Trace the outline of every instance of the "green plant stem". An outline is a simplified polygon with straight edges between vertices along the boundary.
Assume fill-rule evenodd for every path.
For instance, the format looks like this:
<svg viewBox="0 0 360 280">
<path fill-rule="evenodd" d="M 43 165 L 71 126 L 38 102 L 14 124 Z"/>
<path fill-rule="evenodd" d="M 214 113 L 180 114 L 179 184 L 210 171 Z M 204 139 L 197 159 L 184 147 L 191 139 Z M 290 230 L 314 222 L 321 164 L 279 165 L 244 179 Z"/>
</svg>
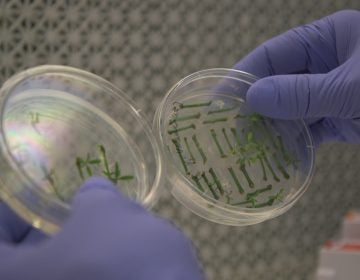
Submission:
<svg viewBox="0 0 360 280">
<path fill-rule="evenodd" d="M 265 187 L 266 188 L 259 189 L 253 192 L 249 193 L 247 193 L 246 198 L 248 200 L 252 197 L 256 197 L 261 193 L 268 191 L 270 191 L 272 189 L 272 185 L 270 184 Z"/>
<path fill-rule="evenodd" d="M 215 199 L 218 200 L 219 198 L 219 197 L 216 193 L 212 186 L 208 180 L 204 172 L 201 175 L 201 176 L 204 180 L 210 191 Z"/>
<path fill-rule="evenodd" d="M 198 177 L 199 176 L 193 176 L 191 177 L 192 179 L 193 180 L 200 191 L 205 192 L 204 188 L 202 186 Z"/>
<path fill-rule="evenodd" d="M 278 182 L 280 181 L 280 180 L 275 173 L 266 155 L 264 151 L 263 150 L 262 156 L 267 167 L 270 171 L 272 175 L 274 180 Z"/>
<path fill-rule="evenodd" d="M 82 164 L 83 160 L 79 157 L 77 157 L 76 160 L 76 166 L 80 176 L 83 181 L 85 179 L 82 168 Z"/>
<path fill-rule="evenodd" d="M 235 183 L 240 194 L 243 194 L 244 192 L 244 190 L 241 185 L 232 167 L 229 167 L 228 170 Z"/>
<path fill-rule="evenodd" d="M 263 158 L 259 155 L 258 158 L 260 162 L 263 174 L 263 180 L 266 181 L 267 181 L 267 177 L 266 170 L 264 164 Z"/>
<path fill-rule="evenodd" d="M 92 172 L 91 168 L 87 165 L 86 164 L 85 168 L 87 172 L 89 177 L 91 177 L 93 175 Z"/>
<path fill-rule="evenodd" d="M 249 208 L 260 208 L 268 206 L 270 206 L 274 203 L 274 199 L 269 199 L 265 202 L 261 203 L 250 206 L 246 206 Z"/>
<path fill-rule="evenodd" d="M 264 118 L 260 119 L 260 125 L 261 129 L 263 132 L 264 136 L 269 138 L 271 142 L 275 149 L 279 149 L 279 148 L 276 142 L 273 137 L 273 135 L 270 131 L 264 119 L 262 119 Z"/>
<path fill-rule="evenodd" d="M 172 139 L 172 141 L 175 147 L 177 153 L 180 159 L 182 165 L 186 173 L 189 174 L 188 168 L 184 159 L 182 152 L 181 146 L 179 140 L 175 139 Z"/>
<path fill-rule="evenodd" d="M 280 162 L 276 155 L 276 153 L 273 153 L 273 157 L 275 161 L 277 167 L 282 174 L 284 178 L 288 180 L 290 177 L 286 170 L 285 169 Z"/>
<path fill-rule="evenodd" d="M 211 129 L 210 131 L 213 139 L 219 151 L 221 157 L 223 158 L 227 157 L 224 153 L 219 142 L 217 138 L 217 135 L 214 129 Z"/>
<path fill-rule="evenodd" d="M 282 197 L 281 196 L 283 192 L 283 189 L 281 189 L 278 193 L 273 196 L 269 196 L 267 201 L 263 202 L 264 203 L 257 204 L 250 206 L 247 207 L 252 208 L 259 208 L 268 206 L 272 206 L 274 202 L 278 200 L 278 201 L 282 201 Z"/>
<path fill-rule="evenodd" d="M 292 164 L 295 167 L 293 168 L 297 168 L 296 162 L 298 161 L 295 159 L 293 159 L 293 156 L 287 152 L 283 143 L 282 137 L 279 134 L 277 137 L 280 148 L 281 153 L 283 158 L 286 163 L 287 167 L 288 166 Z"/>
<path fill-rule="evenodd" d="M 233 152 L 234 150 L 234 149 L 231 144 L 230 142 L 227 134 L 225 128 L 222 128 L 222 132 L 226 141 L 228 146 L 229 146 L 230 152 Z"/>
<path fill-rule="evenodd" d="M 184 137 L 185 146 L 186 146 L 188 154 L 190 155 L 191 160 L 195 165 L 196 161 L 195 158 L 190 148 L 190 146 L 188 142 L 187 137 Z"/>
<path fill-rule="evenodd" d="M 203 124 L 213 124 L 219 122 L 225 122 L 229 119 L 225 117 L 222 118 L 211 119 L 205 120 L 204 119 Z"/>
<path fill-rule="evenodd" d="M 195 134 L 192 137 L 193 142 L 194 142 L 197 149 L 199 153 L 203 160 L 203 164 L 205 164 L 207 160 L 207 158 Z"/>
<path fill-rule="evenodd" d="M 196 129 L 196 128 L 195 124 L 190 124 L 190 125 L 178 128 L 175 128 L 171 130 L 168 130 L 168 132 L 171 136 L 171 134 L 180 132 L 185 130 L 192 129 Z"/>
<path fill-rule="evenodd" d="M 183 108 L 187 108 L 202 107 L 206 107 L 211 105 L 212 103 L 212 101 L 207 101 L 209 102 L 202 102 L 198 103 L 188 104 L 179 103 L 179 107 L 182 109 Z"/>
<path fill-rule="evenodd" d="M 249 175 L 247 172 L 246 168 L 244 163 L 241 163 L 240 165 L 240 169 L 244 175 L 247 181 L 250 188 L 254 188 L 254 184 Z"/>
<path fill-rule="evenodd" d="M 104 165 L 105 171 L 103 171 L 104 175 L 105 175 L 109 178 L 111 178 L 111 173 L 108 162 L 107 158 L 106 153 L 105 147 L 103 145 L 99 144 L 98 147 L 100 152 L 100 156 Z"/>
<path fill-rule="evenodd" d="M 48 181 L 54 193 L 60 200 L 64 201 L 64 198 L 62 194 L 58 189 L 55 184 L 55 180 L 53 177 L 55 172 L 52 168 L 50 171 L 44 166 L 42 165 L 40 166 L 44 174 L 44 180 Z"/>
<path fill-rule="evenodd" d="M 236 154 L 238 151 L 243 157 L 244 155 L 241 148 L 242 148 L 242 144 L 240 138 L 237 133 L 236 129 L 234 128 L 232 128 L 230 129 L 232 134 L 233 134 L 233 138 L 234 138 L 238 147 L 238 149 L 233 148 L 235 149 L 234 150 L 233 154 Z"/>
<path fill-rule="evenodd" d="M 199 119 L 201 115 L 200 113 L 195 113 L 197 114 L 194 114 L 183 116 L 178 117 L 169 121 L 169 125 L 173 124 L 173 123 L 185 121 L 195 119 Z"/>
<path fill-rule="evenodd" d="M 211 168 L 210 167 L 209 172 L 213 178 L 214 181 L 221 195 L 224 195 L 224 190 L 219 180 L 218 179 L 218 178 L 213 169 L 214 168 Z"/>
<path fill-rule="evenodd" d="M 257 201 L 256 201 L 255 197 L 251 197 L 250 199 L 247 199 L 243 201 L 238 202 L 231 204 L 231 205 L 235 206 L 247 204 L 251 203 L 253 207 Z M 248 205 L 247 207 L 249 207 Z"/>
<path fill-rule="evenodd" d="M 207 114 L 208 114 L 208 115 L 221 113 L 230 111 L 236 108 L 236 106 L 232 107 L 226 108 L 211 110 L 209 110 Z"/>
</svg>

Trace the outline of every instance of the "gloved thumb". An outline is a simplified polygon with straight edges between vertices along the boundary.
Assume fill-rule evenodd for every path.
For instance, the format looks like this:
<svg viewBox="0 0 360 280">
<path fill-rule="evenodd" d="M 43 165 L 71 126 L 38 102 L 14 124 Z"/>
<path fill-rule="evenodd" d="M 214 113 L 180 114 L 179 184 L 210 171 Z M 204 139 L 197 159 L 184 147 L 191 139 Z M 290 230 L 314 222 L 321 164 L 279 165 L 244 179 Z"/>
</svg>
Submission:
<svg viewBox="0 0 360 280">
<path fill-rule="evenodd" d="M 343 104 L 341 104 L 342 99 L 338 100 L 338 93 L 344 91 L 342 82 L 337 82 L 343 79 L 336 79 L 335 73 L 327 74 L 307 74 L 285 75 L 270 76 L 259 80 L 252 85 L 247 92 L 246 99 L 251 108 L 259 113 L 269 117 L 283 119 L 321 118 L 326 117 L 340 117 Z"/>
<path fill-rule="evenodd" d="M 94 219 L 96 217 L 105 217 L 108 219 L 114 215 L 119 220 L 123 214 L 134 211 L 144 211 L 144 209 L 138 204 L 120 192 L 112 182 L 102 177 L 93 177 L 84 182 L 84 183 L 79 189 L 73 200 L 72 216 L 72 220 L 76 219 L 83 220 Z"/>
</svg>

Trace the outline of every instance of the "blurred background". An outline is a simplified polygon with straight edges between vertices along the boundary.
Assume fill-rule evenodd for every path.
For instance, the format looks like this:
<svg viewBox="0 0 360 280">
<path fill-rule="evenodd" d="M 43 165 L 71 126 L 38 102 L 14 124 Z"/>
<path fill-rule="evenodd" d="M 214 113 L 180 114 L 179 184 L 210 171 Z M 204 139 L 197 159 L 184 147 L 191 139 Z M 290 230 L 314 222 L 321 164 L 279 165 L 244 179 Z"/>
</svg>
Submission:
<svg viewBox="0 0 360 280">
<path fill-rule="evenodd" d="M 0 0 L 0 84 L 16 72 L 40 64 L 58 64 L 69 65 L 93 72 L 109 80 L 125 91 L 137 104 L 151 123 L 157 105 L 168 89 L 181 78 L 197 70 L 215 67 L 230 67 L 261 42 L 292 27 L 307 23 L 342 9 L 360 9 L 360 0 L 266 0 L 221 0 L 165 0 L 112 0 L 65 1 L 47 0 Z M 360 146 L 343 144 L 327 144 L 320 147 L 317 154 L 315 177 L 309 189 L 296 205 L 287 213 L 277 218 L 258 225 L 240 228 L 212 224 L 194 215 L 180 205 L 165 191 L 155 210 L 161 215 L 170 219 L 192 239 L 208 280 L 251 279 L 313 279 L 318 261 L 318 251 L 322 244 L 338 232 L 343 216 L 349 209 L 360 208 Z"/>
</svg>

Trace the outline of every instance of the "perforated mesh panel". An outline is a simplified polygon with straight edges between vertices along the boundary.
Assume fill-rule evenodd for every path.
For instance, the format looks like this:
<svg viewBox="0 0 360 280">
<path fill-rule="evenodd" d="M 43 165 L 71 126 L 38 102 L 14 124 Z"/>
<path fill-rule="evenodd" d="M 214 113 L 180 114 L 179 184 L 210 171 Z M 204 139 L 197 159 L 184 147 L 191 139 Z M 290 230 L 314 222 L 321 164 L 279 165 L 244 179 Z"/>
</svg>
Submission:
<svg viewBox="0 0 360 280">
<path fill-rule="evenodd" d="M 206 1 L 184 0 L 83 1 L 27 0 L 1 1 L 0 2 L 0 82 L 4 82 L 9 76 L 23 69 L 40 64 L 62 64 L 78 67 L 95 73 L 115 83 L 132 97 L 151 122 L 156 106 L 169 88 L 182 77 L 197 70 L 213 67 L 230 67 L 244 55 L 258 44 L 271 37 L 292 27 L 308 22 L 343 8 L 360 8 L 359 0 L 347 1 L 278 0 L 268 1 L 254 0 L 250 1 L 210 0 Z M 360 147 L 342 144 L 329 144 L 318 149 L 316 174 L 309 190 L 289 212 L 275 219 L 259 225 L 242 228 L 227 227 L 210 223 L 192 214 L 181 206 L 166 191 L 157 207 L 160 214 L 171 219 L 190 236 L 194 243 L 208 279 L 288 279 L 311 279 L 317 264 L 318 248 L 327 239 L 333 236 L 338 229 L 342 217 L 349 208 L 360 207 L 359 169 L 360 165 Z"/>
</svg>

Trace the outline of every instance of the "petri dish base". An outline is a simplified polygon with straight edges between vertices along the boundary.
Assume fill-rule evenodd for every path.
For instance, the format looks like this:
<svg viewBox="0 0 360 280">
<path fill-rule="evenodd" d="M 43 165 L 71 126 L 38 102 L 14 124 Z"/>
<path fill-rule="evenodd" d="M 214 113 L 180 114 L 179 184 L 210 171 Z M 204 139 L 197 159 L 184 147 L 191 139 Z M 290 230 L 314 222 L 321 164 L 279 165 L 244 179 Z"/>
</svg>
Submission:
<svg viewBox="0 0 360 280">
<path fill-rule="evenodd" d="M 6 82 L 1 91 L 1 166 L 3 171 L 0 179 L 2 186 L 2 197 L 22 216 L 34 225 L 48 232 L 56 231 L 66 219 L 70 212 L 72 198 L 83 181 L 92 176 L 103 176 L 109 179 L 126 195 L 148 207 L 155 203 L 158 190 L 162 183 L 162 161 L 161 152 L 151 131 L 141 115 L 126 98 L 122 92 L 104 80 L 87 72 L 64 66 L 44 66 L 34 68 L 18 74 Z"/>
<path fill-rule="evenodd" d="M 219 223 L 230 225 L 246 225 L 258 223 L 281 214 L 291 207 L 306 189 L 312 176 L 314 155 L 311 137 L 307 128 L 303 121 L 289 121 L 266 118 L 251 110 L 246 104 L 246 90 L 257 80 L 253 76 L 239 71 L 224 69 L 212 69 L 199 72 L 183 79 L 170 90 L 158 109 L 154 125 L 163 148 L 168 165 L 172 193 L 177 199 L 194 212 L 207 219 Z"/>
</svg>

